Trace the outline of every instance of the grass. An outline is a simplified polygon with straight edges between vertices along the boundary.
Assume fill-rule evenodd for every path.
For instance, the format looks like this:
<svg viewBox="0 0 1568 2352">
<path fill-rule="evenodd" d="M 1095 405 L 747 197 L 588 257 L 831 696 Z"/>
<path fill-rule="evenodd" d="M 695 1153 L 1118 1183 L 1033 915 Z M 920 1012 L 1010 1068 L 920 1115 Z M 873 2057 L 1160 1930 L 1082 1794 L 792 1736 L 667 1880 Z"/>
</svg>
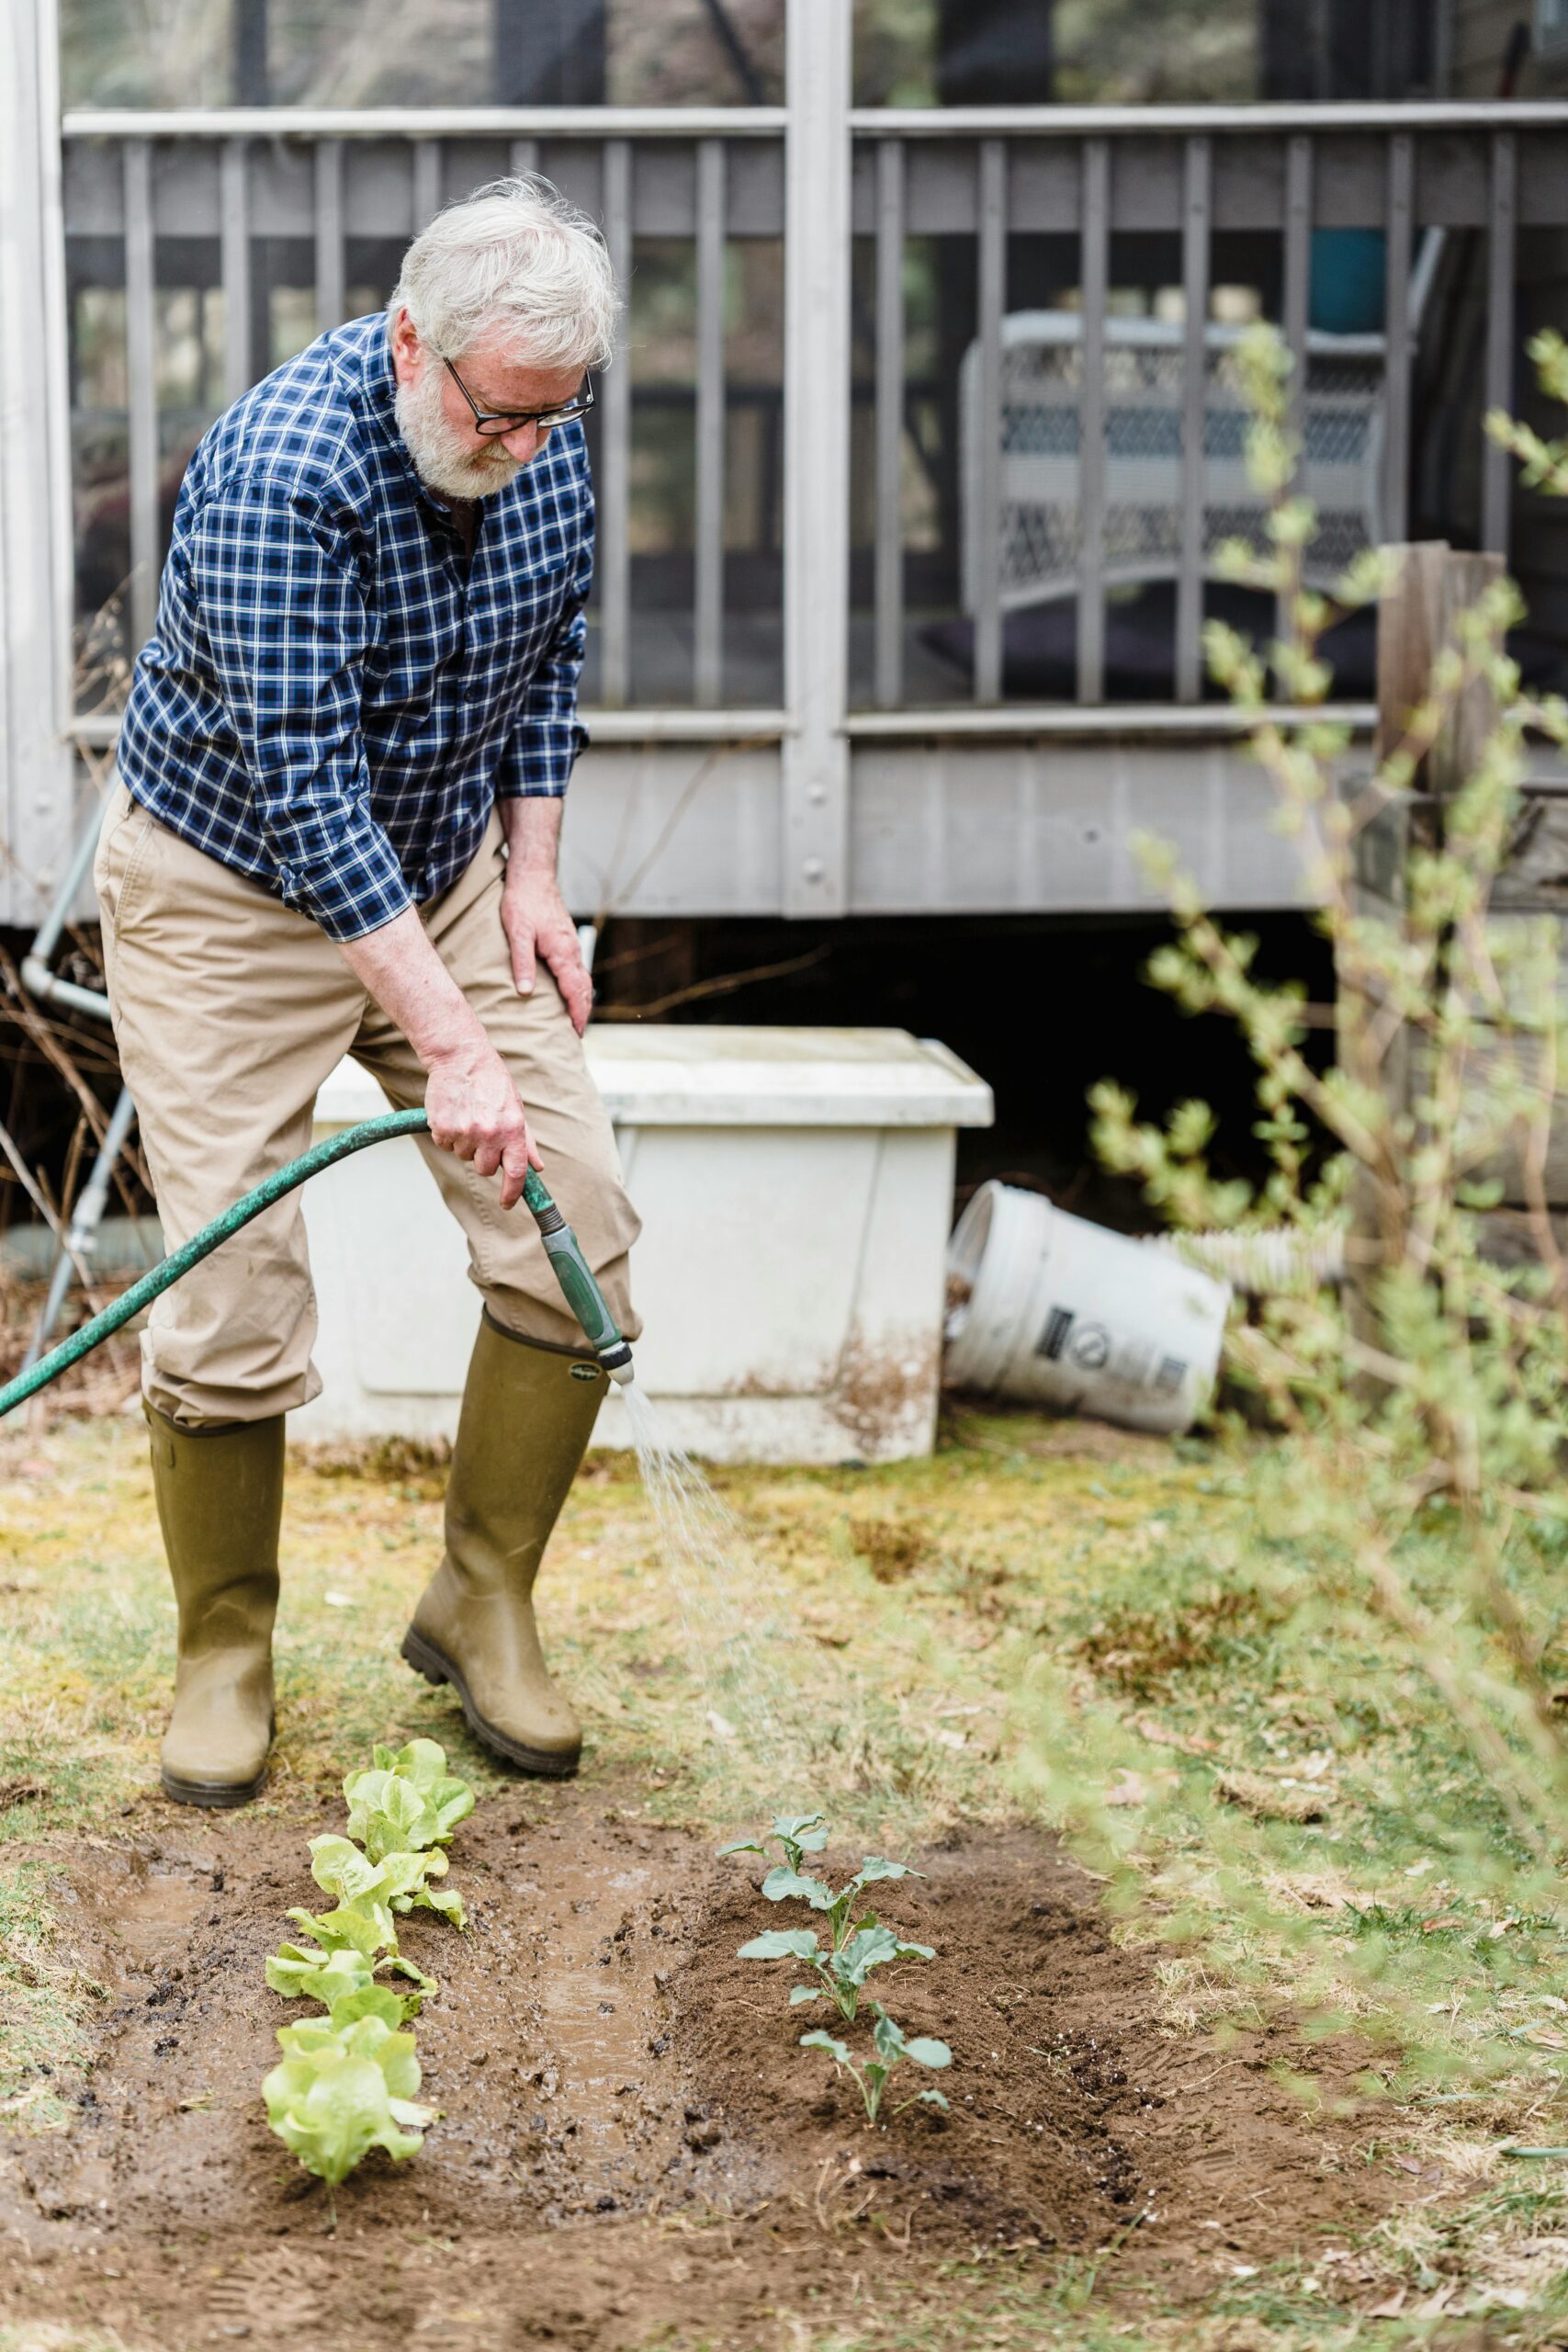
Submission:
<svg viewBox="0 0 1568 2352">
<path fill-rule="evenodd" d="M 570 1496 L 541 1589 L 547 1644 L 590 1721 L 589 1768 L 642 1786 L 649 1815 L 732 1831 L 766 1805 L 821 1802 L 841 1829 L 896 1852 L 948 1824 L 1036 1808 L 1066 1826 L 1120 1915 L 1119 1935 L 1153 1945 L 1168 2030 L 1222 2048 L 1231 2029 L 1288 2003 L 1310 2033 L 1357 2023 L 1384 2119 L 1367 2158 L 1441 2177 L 1340 2264 L 1229 2280 L 1201 2316 L 1121 2307 L 1113 2256 L 1065 2270 L 1051 2289 L 995 2266 L 965 2278 L 958 2305 L 868 2312 L 864 2329 L 814 2338 L 814 2352 L 1122 2344 L 1212 2347 L 1563 2342 L 1568 2165 L 1503 2154 L 1507 2141 L 1568 2145 L 1568 1958 L 1554 1910 L 1508 1902 L 1515 1866 L 1504 1825 L 1427 1688 L 1382 1639 L 1328 1606 L 1313 1562 L 1261 1533 L 1257 1503 L 1268 1457 L 1012 1417 L 961 1416 L 932 1460 L 877 1469 L 718 1471 L 714 1483 L 745 1530 L 739 1597 L 700 1573 L 682 1605 L 629 1459 L 596 1457 Z M 51 2084 L 78 2064 L 97 1991 L 74 1973 L 51 1910 L 45 1847 L 75 1835 L 129 1832 L 151 1787 L 173 1660 L 173 1620 L 140 1429 L 121 1420 L 62 1422 L 44 1437 L 7 1436 L 0 1452 L 0 1582 L 7 1610 L 7 1702 L 0 1729 L 0 2098 L 11 2124 L 49 2129 L 62 2114 Z M 439 1551 L 443 1472 L 415 1452 L 293 1461 L 277 1645 L 280 1728 L 268 1804 L 285 1812 L 327 1785 L 375 1738 L 435 1734 L 481 1789 L 496 1778 L 449 1705 L 396 1658 L 400 1629 Z M 1364 2314 L 1375 2280 L 1387 2313 Z"/>
</svg>

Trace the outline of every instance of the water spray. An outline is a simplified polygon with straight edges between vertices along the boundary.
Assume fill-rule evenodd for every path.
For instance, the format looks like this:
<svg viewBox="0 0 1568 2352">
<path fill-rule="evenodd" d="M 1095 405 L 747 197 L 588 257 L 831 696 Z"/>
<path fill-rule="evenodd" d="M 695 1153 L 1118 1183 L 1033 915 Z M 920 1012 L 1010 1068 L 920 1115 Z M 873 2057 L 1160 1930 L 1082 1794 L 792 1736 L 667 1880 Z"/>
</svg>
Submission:
<svg viewBox="0 0 1568 2352">
<path fill-rule="evenodd" d="M 271 1175 L 128 1289 L 118 1300 L 0 1389 L 0 1419 L 44 1387 L 125 1325 L 237 1231 L 313 1175 L 368 1146 L 398 1136 L 429 1132 L 426 1113 L 419 1109 L 384 1114 L 332 1136 Z M 631 1348 L 616 1325 L 574 1233 L 536 1170 L 527 1170 L 522 1199 L 534 1218 L 563 1295 L 604 1370 L 618 1385 L 628 1387 L 634 1377 Z"/>
</svg>

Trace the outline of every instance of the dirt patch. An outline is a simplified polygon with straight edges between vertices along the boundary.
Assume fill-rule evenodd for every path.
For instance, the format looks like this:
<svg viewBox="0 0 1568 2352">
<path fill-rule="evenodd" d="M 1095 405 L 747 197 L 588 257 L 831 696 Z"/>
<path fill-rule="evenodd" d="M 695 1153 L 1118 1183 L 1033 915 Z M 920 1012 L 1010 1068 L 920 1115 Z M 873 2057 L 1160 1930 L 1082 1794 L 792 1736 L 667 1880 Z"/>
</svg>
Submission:
<svg viewBox="0 0 1568 2352">
<path fill-rule="evenodd" d="M 790 2312 L 823 2324 L 855 2280 L 931 2281 L 955 2254 L 1010 2247 L 1043 2272 L 1136 2227 L 1122 2262 L 1157 2275 L 1166 2294 L 1209 2289 L 1224 2271 L 1364 2224 L 1389 2193 L 1385 2177 L 1343 2162 L 1361 2127 L 1354 2114 L 1310 2120 L 1273 2079 L 1275 2062 L 1307 2063 L 1283 2034 L 1252 2034 L 1224 2055 L 1156 2030 L 1146 1963 L 1109 1941 L 1088 1881 L 1044 1839 L 1025 1831 L 963 1837 L 925 1859 L 929 1878 L 886 1888 L 886 1916 L 939 1949 L 936 1962 L 887 1973 L 887 2002 L 908 2030 L 942 2033 L 953 2046 L 949 2120 L 915 2111 L 873 2134 L 826 2057 L 795 2046 L 814 2013 L 786 2008 L 787 1973 L 733 1957 L 739 1941 L 779 1918 L 746 1870 L 690 1834 L 604 1807 L 604 1792 L 519 1790 L 488 1803 L 459 1833 L 452 1860 L 474 1921 L 465 1939 L 415 1916 L 404 1943 L 443 1983 L 418 2026 L 426 2096 L 444 2111 L 418 2159 L 397 2168 L 376 2154 L 331 2202 L 266 2132 L 257 2090 L 288 2007 L 265 1990 L 261 1969 L 290 1904 L 310 1899 L 302 1839 L 336 1817 L 198 1821 L 149 1803 L 142 1837 L 59 1856 L 67 1958 L 102 1987 L 96 2052 L 67 2132 L 0 2144 L 0 2315 L 95 2319 L 139 2352 L 228 2341 L 373 2352 L 451 2335 L 478 2347 L 640 2346 L 659 2329 L 729 2346 L 791 2345 Z M 1318 2046 L 1312 2070 L 1348 2081 L 1349 2055 Z"/>
</svg>

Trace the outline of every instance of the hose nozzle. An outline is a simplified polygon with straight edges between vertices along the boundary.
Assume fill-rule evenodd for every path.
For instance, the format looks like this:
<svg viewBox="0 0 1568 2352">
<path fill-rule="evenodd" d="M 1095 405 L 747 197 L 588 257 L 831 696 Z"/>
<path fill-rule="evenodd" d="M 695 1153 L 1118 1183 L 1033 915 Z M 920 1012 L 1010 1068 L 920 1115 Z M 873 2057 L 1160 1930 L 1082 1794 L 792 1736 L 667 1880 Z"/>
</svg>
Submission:
<svg viewBox="0 0 1568 2352">
<path fill-rule="evenodd" d="M 608 1376 L 622 1386 L 631 1385 L 634 1375 L 631 1348 L 615 1323 L 573 1231 L 535 1170 L 527 1170 L 523 1198 L 534 1217 L 555 1274 L 570 1306 Z"/>
</svg>

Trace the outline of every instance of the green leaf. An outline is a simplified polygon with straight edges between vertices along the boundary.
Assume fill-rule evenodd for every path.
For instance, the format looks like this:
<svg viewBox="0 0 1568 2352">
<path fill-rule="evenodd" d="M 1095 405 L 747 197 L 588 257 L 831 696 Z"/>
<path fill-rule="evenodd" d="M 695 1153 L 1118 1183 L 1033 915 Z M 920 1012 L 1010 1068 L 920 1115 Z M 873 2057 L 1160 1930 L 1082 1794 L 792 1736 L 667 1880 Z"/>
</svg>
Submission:
<svg viewBox="0 0 1568 2352">
<path fill-rule="evenodd" d="M 948 2045 L 941 2040 L 933 2037 L 914 2037 L 905 2043 L 905 2054 L 923 2066 L 933 2069 L 946 2068 L 952 2062 L 952 2053 Z"/>
<path fill-rule="evenodd" d="M 473 1810 L 474 1794 L 467 1783 L 446 1772 L 445 1753 L 434 1741 L 415 1740 L 398 1752 L 378 1746 L 373 1769 L 347 1776 L 343 1790 L 350 1809 L 349 1835 L 362 1842 L 372 1862 L 398 1850 L 420 1850 L 448 1841 L 458 1823 Z"/>
<path fill-rule="evenodd" d="M 328 1953 L 316 1945 L 286 1943 L 276 1954 L 268 1956 L 264 1965 L 267 1987 L 287 1997 L 310 1997 L 330 2007 L 334 2000 L 372 1985 L 375 1963 L 363 1953 L 349 1948 Z"/>
<path fill-rule="evenodd" d="M 804 1874 L 785 1865 L 779 1865 L 769 1871 L 762 1882 L 761 1891 L 766 1900 L 773 1902 L 795 1898 L 804 1899 L 815 1909 L 825 1912 L 831 1909 L 834 1900 L 831 1890 L 820 1880 Z"/>
<path fill-rule="evenodd" d="M 852 2068 L 852 2055 L 847 2046 L 840 2040 L 818 2028 L 799 2037 L 799 2047 L 822 2049 L 833 2057 L 837 2064 Z"/>
<path fill-rule="evenodd" d="M 394 1903 L 394 1909 L 426 1908 L 433 1910 L 460 1930 L 467 1929 L 467 1917 L 461 1895 L 457 1889 L 436 1888 L 422 1883 L 412 1894 Z"/>
<path fill-rule="evenodd" d="M 372 1984 L 344 1994 L 332 2002 L 328 2016 L 333 2031 L 340 2033 L 367 2017 L 378 2018 L 394 2031 L 401 2029 L 411 2012 L 418 2012 L 420 1996 L 401 1996 L 386 1984 Z"/>
<path fill-rule="evenodd" d="M 926 2087 L 918 2092 L 910 2103 L 929 2105 L 945 2112 L 950 2111 L 950 2102 L 943 2093 L 934 2087 Z"/>
<path fill-rule="evenodd" d="M 910 1876 L 920 1877 L 924 1874 L 905 1864 L 873 1856 L 865 1858 L 856 1874 L 854 1884 L 862 1886 L 881 1881 L 898 1880 Z"/>
<path fill-rule="evenodd" d="M 833 1972 L 851 1984 L 858 1985 L 863 1983 L 869 1971 L 897 1957 L 901 1949 L 895 1932 L 881 1925 L 857 1930 L 832 1958 Z"/>
<path fill-rule="evenodd" d="M 754 1840 L 741 1840 L 726 1845 L 717 1849 L 717 1858 L 724 1858 L 739 1853 L 752 1853 L 764 1856 L 767 1850 L 764 1845 Z"/>
<path fill-rule="evenodd" d="M 813 2002 L 822 1997 L 821 1988 L 807 1985 L 795 1985 L 790 1992 L 789 2000 L 792 2007 Z"/>
<path fill-rule="evenodd" d="M 358 1899 L 317 1916 L 299 1907 L 290 1908 L 287 1916 L 311 1936 L 330 1953 L 349 1949 L 368 1957 L 385 1950 L 396 1950 L 395 1925 L 389 1904 Z"/>
<path fill-rule="evenodd" d="M 811 1930 L 768 1930 L 739 1948 L 737 1957 L 768 1960 L 787 1957 L 811 1960 L 818 1955 L 819 1949 L 817 1937 Z"/>
<path fill-rule="evenodd" d="M 317 1885 L 346 1903 L 368 1894 L 380 1894 L 380 1871 L 349 1838 L 336 1834 L 318 1836 L 310 1840 L 311 1874 Z"/>
<path fill-rule="evenodd" d="M 820 1813 L 812 1813 L 801 1815 L 775 1817 L 773 1826 L 773 1835 L 798 1847 L 802 1852 L 817 1852 L 822 1850 L 828 1843 L 829 1829 Z"/>
<path fill-rule="evenodd" d="M 873 2039 L 878 2053 L 889 2065 L 894 2064 L 905 2054 L 906 2045 L 903 2031 L 881 2006 L 877 2004 L 873 2027 Z"/>
</svg>

